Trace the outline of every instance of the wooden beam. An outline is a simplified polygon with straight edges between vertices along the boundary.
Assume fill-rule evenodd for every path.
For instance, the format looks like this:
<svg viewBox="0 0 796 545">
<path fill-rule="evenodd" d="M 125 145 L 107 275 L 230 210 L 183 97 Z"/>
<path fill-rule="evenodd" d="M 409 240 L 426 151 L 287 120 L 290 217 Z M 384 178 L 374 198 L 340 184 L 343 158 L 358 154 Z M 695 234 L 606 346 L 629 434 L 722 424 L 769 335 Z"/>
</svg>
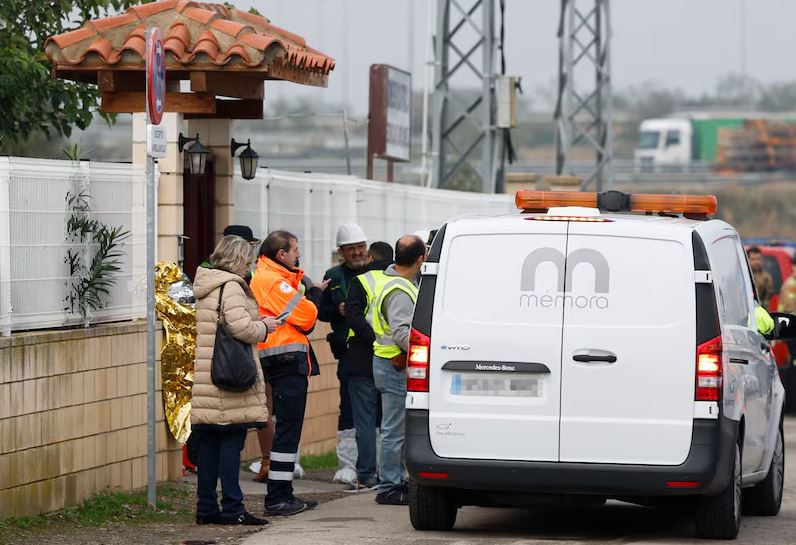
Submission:
<svg viewBox="0 0 796 545">
<path fill-rule="evenodd" d="M 186 114 L 184 119 L 263 119 L 263 101 L 246 99 L 238 100 L 228 100 L 216 99 L 216 109 L 215 113 L 209 114 Z"/>
<path fill-rule="evenodd" d="M 141 71 L 134 72 L 130 71 L 97 70 L 97 84 L 101 93 L 126 92 L 137 92 L 144 91 L 145 87 L 145 73 Z"/>
<path fill-rule="evenodd" d="M 199 92 L 210 93 L 216 95 L 245 99 L 264 100 L 264 84 L 262 78 L 256 78 L 248 77 L 243 74 L 233 74 L 217 72 L 196 71 L 190 73 L 191 87 L 192 92 Z"/>
<path fill-rule="evenodd" d="M 186 93 L 166 92 L 165 112 L 176 112 L 186 114 L 215 114 L 216 105 L 215 98 L 211 95 L 199 93 Z M 114 92 L 114 93 L 101 93 L 102 100 L 101 111 L 105 113 L 123 113 L 146 112 L 146 101 L 144 92 Z"/>
</svg>

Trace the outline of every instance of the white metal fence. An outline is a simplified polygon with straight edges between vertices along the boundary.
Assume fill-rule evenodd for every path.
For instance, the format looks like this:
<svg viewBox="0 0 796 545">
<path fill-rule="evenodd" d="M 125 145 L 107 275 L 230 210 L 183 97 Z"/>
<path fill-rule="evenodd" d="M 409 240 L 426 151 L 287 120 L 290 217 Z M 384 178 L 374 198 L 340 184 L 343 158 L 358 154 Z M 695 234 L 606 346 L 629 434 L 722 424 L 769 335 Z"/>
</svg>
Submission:
<svg viewBox="0 0 796 545">
<path fill-rule="evenodd" d="M 438 229 L 447 219 L 470 214 L 493 214 L 514 211 L 513 195 L 489 195 L 422 188 L 390 183 L 376 182 L 343 175 L 306 174 L 268 169 L 259 169 L 254 180 L 243 180 L 238 173 L 235 178 L 235 222 L 250 226 L 258 237 L 276 229 L 286 229 L 298 236 L 302 255 L 300 264 L 314 280 L 319 280 L 333 261 L 336 230 L 342 223 L 355 222 L 362 226 L 370 241 L 382 240 L 393 245 L 400 236 L 420 230 Z"/>
<path fill-rule="evenodd" d="M 71 213 L 67 201 L 67 194 L 83 191 L 90 195 L 88 217 L 112 227 L 121 226 L 130 233 L 121 248 L 120 271 L 115 274 L 116 281 L 103 307 L 89 314 L 90 322 L 122 320 L 144 316 L 146 312 L 145 283 L 146 262 L 145 231 L 145 175 L 141 169 L 127 164 L 96 163 L 0 157 L 0 333 L 7 335 L 10 331 L 78 324 L 83 321 L 76 307 L 72 309 L 68 299 L 73 282 L 67 257 L 68 251 L 79 252 L 86 250 L 85 245 L 70 242 L 67 233 L 67 220 Z"/>
</svg>

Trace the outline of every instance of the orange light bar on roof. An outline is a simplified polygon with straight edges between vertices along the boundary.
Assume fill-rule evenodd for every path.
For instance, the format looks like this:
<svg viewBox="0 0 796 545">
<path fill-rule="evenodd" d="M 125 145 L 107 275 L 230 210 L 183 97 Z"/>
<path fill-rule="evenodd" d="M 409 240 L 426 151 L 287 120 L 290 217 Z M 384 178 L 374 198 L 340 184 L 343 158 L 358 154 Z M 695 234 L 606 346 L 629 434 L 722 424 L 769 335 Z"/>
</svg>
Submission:
<svg viewBox="0 0 796 545">
<path fill-rule="evenodd" d="M 519 190 L 514 197 L 517 208 L 529 211 L 545 211 L 554 207 L 565 207 L 576 206 L 594 208 L 610 212 L 641 212 L 678 213 L 700 215 L 712 215 L 716 213 L 717 207 L 716 197 L 712 195 L 637 194 L 631 194 L 614 191 L 600 193 L 553 191 L 541 191 Z"/>
<path fill-rule="evenodd" d="M 518 190 L 515 196 L 515 203 L 518 209 L 541 211 L 545 211 L 552 207 L 566 207 L 573 206 L 592 208 L 597 208 L 597 194 L 584 192 L 552 191 L 542 191 Z"/>
</svg>

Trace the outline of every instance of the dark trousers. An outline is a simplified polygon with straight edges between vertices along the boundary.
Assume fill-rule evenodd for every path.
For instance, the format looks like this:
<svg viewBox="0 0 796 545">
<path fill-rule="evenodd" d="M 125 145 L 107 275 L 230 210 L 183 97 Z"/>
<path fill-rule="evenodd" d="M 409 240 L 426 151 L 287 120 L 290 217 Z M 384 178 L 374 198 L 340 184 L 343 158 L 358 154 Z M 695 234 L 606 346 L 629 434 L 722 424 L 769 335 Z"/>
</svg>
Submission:
<svg viewBox="0 0 796 545">
<path fill-rule="evenodd" d="M 216 490 L 218 480 L 220 477 L 222 487 L 221 516 L 225 518 L 234 518 L 244 513 L 243 495 L 239 482 L 240 455 L 245 443 L 246 430 L 242 428 L 221 431 L 196 431 L 199 447 L 197 503 L 197 517 L 213 517 L 219 513 Z"/>
<path fill-rule="evenodd" d="M 270 467 L 267 485 L 267 496 L 266 501 L 269 506 L 289 500 L 293 498 L 293 473 L 302 431 L 307 396 L 308 380 L 305 375 L 289 374 L 274 377 L 272 373 L 268 379 L 272 389 L 274 412 L 276 416 L 275 436 L 270 457 Z"/>
<path fill-rule="evenodd" d="M 340 358 L 338 364 L 337 375 L 340 385 L 339 391 L 340 395 L 340 403 L 339 408 L 340 412 L 338 420 L 338 431 L 353 429 L 355 426 L 350 395 L 349 394 L 349 383 L 346 368 L 346 357 L 344 353 Z"/>
<path fill-rule="evenodd" d="M 348 388 L 351 399 L 354 421 L 356 429 L 356 439 L 358 454 L 356 467 L 357 471 L 357 476 L 360 482 L 368 482 L 376 479 L 377 463 L 376 429 L 380 426 L 380 394 L 376 389 L 372 377 L 350 375 L 348 379 Z"/>
</svg>

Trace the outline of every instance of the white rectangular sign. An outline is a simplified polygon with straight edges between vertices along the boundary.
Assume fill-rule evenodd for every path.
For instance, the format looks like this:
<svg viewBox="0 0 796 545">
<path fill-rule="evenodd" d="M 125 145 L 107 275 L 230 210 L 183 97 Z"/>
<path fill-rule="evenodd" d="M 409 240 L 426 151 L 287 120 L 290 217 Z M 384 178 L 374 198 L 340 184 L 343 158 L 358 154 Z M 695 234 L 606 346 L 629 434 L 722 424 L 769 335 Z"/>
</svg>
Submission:
<svg viewBox="0 0 796 545">
<path fill-rule="evenodd" d="M 385 155 L 399 160 L 410 161 L 411 129 L 411 74 L 392 68 L 388 69 L 387 86 L 386 144 Z"/>
<path fill-rule="evenodd" d="M 164 127 L 147 123 L 146 148 L 148 156 L 159 158 L 166 157 L 167 153 L 166 130 Z"/>
</svg>

